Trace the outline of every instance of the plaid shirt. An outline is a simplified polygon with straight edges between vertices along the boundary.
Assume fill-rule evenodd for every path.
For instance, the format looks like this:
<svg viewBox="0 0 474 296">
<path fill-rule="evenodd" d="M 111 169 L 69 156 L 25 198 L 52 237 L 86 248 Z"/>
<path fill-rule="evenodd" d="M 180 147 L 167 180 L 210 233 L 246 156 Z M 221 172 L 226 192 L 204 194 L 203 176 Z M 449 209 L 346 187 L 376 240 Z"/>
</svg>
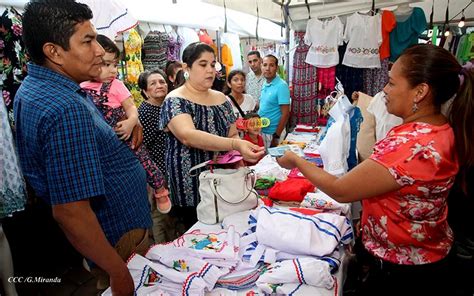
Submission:
<svg viewBox="0 0 474 296">
<path fill-rule="evenodd" d="M 246 93 L 250 95 L 259 103 L 263 84 L 265 82 L 265 78 L 262 73 L 260 77 L 256 76 L 254 72 L 251 70 L 247 73 L 246 78 Z"/>
<path fill-rule="evenodd" d="M 109 242 L 114 246 L 123 234 L 130 230 L 138 228 L 147 228 L 151 226 L 150 210 L 147 198 L 145 172 L 136 158 L 127 146 L 119 140 L 114 132 L 77 83 L 58 73 L 42 66 L 28 64 L 28 75 L 15 96 L 14 110 L 17 132 L 17 144 L 22 171 L 37 195 L 52 205 L 61 204 L 88 199 Z"/>
</svg>

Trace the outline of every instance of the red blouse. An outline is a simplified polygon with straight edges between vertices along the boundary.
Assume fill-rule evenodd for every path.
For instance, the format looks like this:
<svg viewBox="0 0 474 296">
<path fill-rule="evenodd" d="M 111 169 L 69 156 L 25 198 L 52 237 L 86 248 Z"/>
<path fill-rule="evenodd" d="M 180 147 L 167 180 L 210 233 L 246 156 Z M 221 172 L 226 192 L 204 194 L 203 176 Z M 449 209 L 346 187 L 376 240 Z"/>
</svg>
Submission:
<svg viewBox="0 0 474 296">
<path fill-rule="evenodd" d="M 445 257 L 448 253 L 452 244 L 453 236 L 447 221 L 447 197 L 459 168 L 455 153 L 455 145 L 453 131 L 449 124 L 438 126 L 422 123 L 408 123 L 393 128 L 385 138 L 376 144 L 371 159 L 386 167 L 398 183 L 403 187 L 396 191 L 387 193 L 380 196 L 363 200 L 363 212 L 362 219 L 363 241 L 365 248 L 375 256 L 392 263 L 408 265 L 435 262 Z"/>
</svg>

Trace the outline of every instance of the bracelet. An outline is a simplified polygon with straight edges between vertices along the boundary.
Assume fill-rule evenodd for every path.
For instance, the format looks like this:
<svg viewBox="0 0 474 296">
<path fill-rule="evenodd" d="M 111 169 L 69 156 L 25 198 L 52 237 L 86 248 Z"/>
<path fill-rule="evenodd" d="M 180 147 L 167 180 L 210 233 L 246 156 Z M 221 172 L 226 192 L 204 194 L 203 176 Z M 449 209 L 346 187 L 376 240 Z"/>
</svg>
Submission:
<svg viewBox="0 0 474 296">
<path fill-rule="evenodd" d="M 235 138 L 230 139 L 233 140 L 231 142 L 231 146 L 232 150 L 236 150 L 234 148 L 234 142 Z"/>
</svg>

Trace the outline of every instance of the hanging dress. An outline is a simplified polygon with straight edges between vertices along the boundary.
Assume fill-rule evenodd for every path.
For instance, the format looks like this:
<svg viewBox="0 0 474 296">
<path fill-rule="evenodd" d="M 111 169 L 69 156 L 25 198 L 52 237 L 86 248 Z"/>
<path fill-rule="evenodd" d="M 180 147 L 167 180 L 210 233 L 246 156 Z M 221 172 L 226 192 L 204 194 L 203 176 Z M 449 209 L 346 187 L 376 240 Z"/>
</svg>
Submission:
<svg viewBox="0 0 474 296">
<path fill-rule="evenodd" d="M 295 37 L 298 43 L 293 60 L 293 77 L 292 81 L 293 89 L 293 93 L 291 105 L 291 116 L 290 120 L 291 126 L 295 126 L 297 124 L 316 124 L 319 115 L 320 107 L 318 104 L 317 92 L 318 94 L 317 83 L 317 68 L 314 66 L 305 62 L 310 46 L 304 43 L 304 38 L 305 32 L 295 32 Z"/>
<path fill-rule="evenodd" d="M 26 201 L 26 193 L 25 184 L 20 169 L 19 162 L 13 142 L 13 138 L 7 114 L 6 107 L 2 99 L 0 102 L 0 219 L 11 215 L 15 212 L 23 209 Z"/>
<path fill-rule="evenodd" d="M 169 42 L 169 37 L 167 33 L 156 31 L 150 31 L 144 39 L 143 48 L 143 63 L 144 69 L 150 71 L 158 68 L 163 70 L 165 68 L 167 60 L 167 53 Z"/>
<path fill-rule="evenodd" d="M 143 41 L 136 29 L 131 29 L 129 32 L 124 34 L 125 40 L 124 46 L 125 50 L 126 72 L 125 81 L 124 81 L 131 93 L 134 100 L 135 105 L 139 106 L 143 100 L 138 85 L 138 77 L 144 70 L 141 58 L 142 43 Z"/>
</svg>

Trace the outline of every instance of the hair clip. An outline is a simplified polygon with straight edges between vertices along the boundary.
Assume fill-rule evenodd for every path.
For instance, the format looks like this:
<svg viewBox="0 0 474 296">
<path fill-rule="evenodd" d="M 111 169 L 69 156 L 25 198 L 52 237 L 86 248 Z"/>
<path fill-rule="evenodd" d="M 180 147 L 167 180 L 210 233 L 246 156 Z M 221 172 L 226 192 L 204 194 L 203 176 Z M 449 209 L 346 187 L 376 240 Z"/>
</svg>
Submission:
<svg viewBox="0 0 474 296">
<path fill-rule="evenodd" d="M 264 117 L 260 118 L 256 117 L 248 119 L 245 119 L 241 117 L 238 117 L 236 121 L 236 125 L 237 129 L 244 130 L 252 128 L 264 128 L 269 126 L 270 125 L 270 121 L 269 119 Z"/>
</svg>

